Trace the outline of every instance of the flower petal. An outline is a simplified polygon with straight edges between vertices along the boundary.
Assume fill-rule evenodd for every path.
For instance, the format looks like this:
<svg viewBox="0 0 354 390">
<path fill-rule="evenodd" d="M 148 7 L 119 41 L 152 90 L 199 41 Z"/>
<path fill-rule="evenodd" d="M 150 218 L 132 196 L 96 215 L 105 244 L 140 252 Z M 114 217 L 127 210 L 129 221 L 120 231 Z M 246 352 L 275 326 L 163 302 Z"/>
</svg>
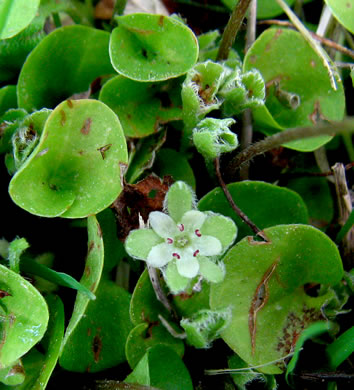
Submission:
<svg viewBox="0 0 354 390">
<path fill-rule="evenodd" d="M 194 232 L 196 229 L 200 229 L 207 217 L 206 214 L 197 210 L 190 210 L 184 214 L 181 220 L 181 222 L 185 227 L 186 231 Z"/>
<path fill-rule="evenodd" d="M 147 259 L 148 255 L 152 248 L 162 242 L 162 238 L 157 235 L 152 229 L 138 229 L 136 230 L 132 230 L 129 234 L 125 242 L 125 248 L 127 252 L 131 257 L 143 260 Z"/>
<path fill-rule="evenodd" d="M 180 275 L 185 276 L 183 277 L 191 278 L 195 277 L 198 273 L 199 269 L 199 263 L 196 257 L 188 253 L 183 253 L 180 258 L 176 261 L 177 269 Z"/>
<path fill-rule="evenodd" d="M 176 225 L 176 224 L 171 217 L 164 213 L 158 211 L 154 211 L 149 214 L 149 221 L 152 228 L 155 232 L 157 234 L 161 237 L 166 238 L 172 238 L 179 233 L 179 231 Z"/>
<path fill-rule="evenodd" d="M 169 214 L 173 219 L 176 223 L 180 222 L 182 218 L 185 213 L 193 208 L 194 202 L 194 193 L 190 187 L 185 183 L 181 181 L 176 181 L 169 189 L 166 195 L 165 200 L 165 206 L 167 209 Z"/>
<path fill-rule="evenodd" d="M 147 257 L 146 262 L 153 267 L 160 268 L 167 264 L 168 262 L 172 260 L 173 256 L 172 255 L 174 248 L 170 245 L 165 243 L 161 243 L 153 247 L 150 251 Z"/>
<path fill-rule="evenodd" d="M 164 273 L 164 277 L 167 284 L 172 293 L 178 293 L 184 291 L 187 287 L 190 281 L 190 279 L 179 274 L 177 268 L 176 263 L 177 262 L 173 261 L 168 264 L 168 265 Z"/>
<path fill-rule="evenodd" d="M 219 214 L 209 213 L 203 225 L 200 230 L 202 234 L 209 235 L 217 238 L 221 243 L 223 247 L 223 252 L 232 244 L 235 239 L 237 235 L 237 226 L 231 218 Z"/>
<path fill-rule="evenodd" d="M 193 240 L 193 247 L 197 250 L 199 250 L 199 254 L 205 256 L 211 256 L 218 255 L 222 253 L 222 245 L 220 241 L 216 238 L 212 236 L 204 235 L 202 235 L 202 236 Z"/>
<path fill-rule="evenodd" d="M 225 269 L 222 263 L 217 264 L 210 260 L 206 257 L 202 256 L 198 256 L 198 259 L 200 267 L 199 273 L 208 281 L 210 282 L 217 283 L 221 282 L 224 278 L 225 273 Z"/>
</svg>

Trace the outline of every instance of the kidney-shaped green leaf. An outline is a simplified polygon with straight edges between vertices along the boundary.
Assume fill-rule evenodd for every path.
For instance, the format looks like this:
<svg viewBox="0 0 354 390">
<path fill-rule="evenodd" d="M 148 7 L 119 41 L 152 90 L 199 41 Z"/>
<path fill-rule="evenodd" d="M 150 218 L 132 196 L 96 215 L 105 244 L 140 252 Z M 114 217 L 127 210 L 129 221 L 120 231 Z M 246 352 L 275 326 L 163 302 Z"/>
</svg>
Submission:
<svg viewBox="0 0 354 390">
<path fill-rule="evenodd" d="M 9 366 L 31 349 L 43 336 L 47 327 L 49 316 L 47 304 L 41 294 L 27 281 L 18 274 L 1 265 L 0 266 L 0 289 L 4 295 L 1 299 L 0 312 L 1 317 L 0 326 L 0 334 L 2 342 L 0 344 L 0 369 Z"/>
<path fill-rule="evenodd" d="M 255 121 L 262 131 L 268 134 L 293 127 L 313 125 L 320 121 L 342 120 L 344 114 L 345 102 L 342 82 L 337 81 L 337 90 L 332 89 L 327 70 L 323 65 L 322 61 L 305 40 L 300 33 L 288 29 L 270 28 L 260 35 L 247 53 L 244 63 L 244 72 L 256 67 L 260 71 L 268 87 L 266 105 L 256 108 L 253 112 Z M 294 141 L 284 146 L 301 151 L 313 151 L 329 141 L 331 136 L 322 136 L 309 139 Z M 300 99 L 300 105 L 295 109 L 289 108 L 285 102 L 287 92 Z M 277 92 L 274 88 L 278 82 Z"/>
<path fill-rule="evenodd" d="M 175 80 L 157 83 L 144 83 L 131 80 L 123 76 L 118 76 L 105 83 L 100 94 L 99 99 L 109 106 L 118 115 L 123 127 L 125 135 L 131 137 L 144 137 L 160 130 L 163 124 L 175 120 L 181 119 L 182 115 L 180 91 Z"/>
<path fill-rule="evenodd" d="M 77 93 L 83 92 L 88 90 L 91 82 L 100 76 L 115 73 L 110 63 L 108 52 L 109 34 L 103 31 L 80 25 L 72 25 L 57 29 L 48 35 L 29 55 L 21 71 L 18 83 L 18 103 L 20 108 L 24 108 L 28 111 L 38 110 L 43 107 L 53 108 L 62 101 Z"/>
<path fill-rule="evenodd" d="M 253 241 L 251 237 L 245 238 L 231 249 L 224 258 L 226 269 L 226 275 L 223 282 L 211 286 L 211 309 L 218 309 L 230 306 L 233 310 L 231 324 L 222 334 L 224 341 L 244 360 L 251 366 L 266 364 L 260 371 L 272 374 L 281 373 L 285 367 L 281 360 L 276 364 L 267 364 L 289 354 L 296 342 L 300 333 L 312 323 L 324 319 L 320 309 L 329 298 L 328 294 L 322 296 L 312 297 L 306 294 L 304 285 L 308 283 L 318 283 L 333 285 L 339 282 L 343 274 L 342 262 L 336 245 L 322 232 L 310 226 L 302 225 L 280 225 L 264 230 L 269 239 L 269 243 Z"/>
<path fill-rule="evenodd" d="M 186 26 L 175 18 L 160 15 L 141 13 L 138 13 L 117 17 L 118 27 L 112 31 L 109 50 L 112 64 L 118 73 L 134 80 L 143 81 L 160 81 L 179 76 L 184 74 L 196 63 L 198 56 L 198 43 L 196 38 L 192 31 Z"/>
<path fill-rule="evenodd" d="M 125 348 L 125 353 L 129 364 L 133 369 L 144 355 L 149 348 L 161 344 L 166 345 L 172 349 L 182 358 L 184 351 L 184 344 L 182 340 L 174 337 L 169 333 L 161 323 L 154 323 L 149 325 L 147 322 L 139 324 L 134 328 L 131 331 L 128 336 Z M 175 329 L 177 333 L 180 330 Z"/>
<path fill-rule="evenodd" d="M 156 345 L 148 350 L 133 371 L 125 380 L 126 383 L 130 383 L 139 384 L 145 386 L 151 386 L 163 390 L 193 390 L 192 380 L 186 367 L 181 359 L 174 350 L 164 345 Z"/>
<path fill-rule="evenodd" d="M 343 26 L 351 32 L 354 33 L 354 0 L 324 0 L 334 15 Z"/>
<path fill-rule="evenodd" d="M 11 37 L 15 35 L 25 28 L 32 20 L 35 16 L 40 2 L 40 0 L 3 0 L 0 4 L 0 39 L 6 39 Z"/>
<path fill-rule="evenodd" d="M 264 182 L 250 181 L 241 182 L 229 184 L 228 188 L 234 201 L 245 214 L 261 229 L 281 224 L 301 223 L 308 224 L 308 217 L 306 205 L 300 196 L 293 191 Z M 199 202 L 198 207 L 201 211 L 205 211 L 210 210 L 228 216 L 234 220 L 238 228 L 238 240 L 253 233 L 249 226 L 238 217 L 232 209 L 225 196 L 221 188 L 216 188 L 203 197 Z"/>
<path fill-rule="evenodd" d="M 96 292 L 96 301 L 90 301 L 84 314 L 81 318 L 77 325 L 66 339 L 64 348 L 60 358 L 60 364 L 63 368 L 71 371 L 82 372 L 88 371 L 95 372 L 115 366 L 125 361 L 125 345 L 131 326 L 129 315 L 129 310 L 130 294 L 122 288 L 110 281 L 106 280 L 101 280 Z"/>
<path fill-rule="evenodd" d="M 117 197 L 121 190 L 120 171 L 120 164 L 127 164 L 127 151 L 125 139 L 117 116 L 104 104 L 98 101 L 82 99 L 73 101 L 69 100 L 62 103 L 51 113 L 45 125 L 39 144 L 10 182 L 10 195 L 15 203 L 33 214 L 49 217 L 60 216 L 70 218 L 78 218 L 97 213 L 110 205 Z"/>
</svg>

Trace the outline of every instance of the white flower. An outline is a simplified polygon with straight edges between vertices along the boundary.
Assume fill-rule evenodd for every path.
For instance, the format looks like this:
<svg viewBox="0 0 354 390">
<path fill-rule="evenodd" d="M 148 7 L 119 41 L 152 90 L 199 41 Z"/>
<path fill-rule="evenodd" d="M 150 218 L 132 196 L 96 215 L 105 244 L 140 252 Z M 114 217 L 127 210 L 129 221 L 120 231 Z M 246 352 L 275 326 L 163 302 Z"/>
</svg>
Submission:
<svg viewBox="0 0 354 390">
<path fill-rule="evenodd" d="M 157 211 L 151 212 L 149 216 L 149 223 L 150 227 L 132 230 L 126 240 L 125 247 L 128 254 L 137 259 L 144 260 L 150 266 L 161 269 L 166 282 L 172 292 L 176 293 L 186 289 L 191 279 L 198 275 L 210 282 L 217 283 L 223 280 L 225 271 L 223 263 L 218 261 L 216 257 L 222 255 L 235 239 L 237 232 L 237 227 L 231 219 L 222 215 L 209 212 L 201 212 L 194 209 L 194 193 L 184 182 L 176 182 L 170 187 L 165 199 L 165 207 L 168 214 Z"/>
<path fill-rule="evenodd" d="M 176 263 L 179 274 L 188 278 L 193 278 L 199 273 L 199 266 L 198 257 L 203 256 L 214 256 L 222 253 L 222 243 L 216 238 L 209 235 L 203 235 L 200 230 L 206 218 L 206 214 L 196 210 L 190 210 L 184 214 L 179 224 L 176 224 L 170 216 L 161 212 L 154 212 L 150 213 L 149 218 L 150 225 L 157 235 L 165 240 L 151 249 L 146 260 L 148 264 L 154 267 L 161 268 L 174 258 L 176 259 Z"/>
</svg>

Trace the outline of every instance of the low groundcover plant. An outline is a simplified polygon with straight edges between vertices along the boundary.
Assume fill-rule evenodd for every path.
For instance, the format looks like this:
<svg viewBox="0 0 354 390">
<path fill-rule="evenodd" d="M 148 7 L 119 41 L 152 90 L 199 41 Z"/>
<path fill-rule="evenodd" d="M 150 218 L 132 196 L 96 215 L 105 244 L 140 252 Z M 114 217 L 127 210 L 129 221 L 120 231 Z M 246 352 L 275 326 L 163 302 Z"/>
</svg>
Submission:
<svg viewBox="0 0 354 390">
<path fill-rule="evenodd" d="M 215 283 L 222 281 L 224 274 L 223 263 L 217 260 L 223 254 L 236 238 L 237 230 L 235 223 L 230 218 L 211 212 L 202 212 L 195 209 L 195 196 L 191 189 L 183 182 L 177 182 L 170 187 L 166 195 L 165 206 L 166 213 L 155 211 L 150 213 L 148 223 L 151 228 L 144 228 L 131 231 L 126 241 L 125 246 L 129 255 L 135 258 L 146 261 L 147 265 L 161 269 L 167 284 L 173 293 L 177 293 L 186 289 L 191 280 L 199 274 L 208 281 Z"/>
</svg>

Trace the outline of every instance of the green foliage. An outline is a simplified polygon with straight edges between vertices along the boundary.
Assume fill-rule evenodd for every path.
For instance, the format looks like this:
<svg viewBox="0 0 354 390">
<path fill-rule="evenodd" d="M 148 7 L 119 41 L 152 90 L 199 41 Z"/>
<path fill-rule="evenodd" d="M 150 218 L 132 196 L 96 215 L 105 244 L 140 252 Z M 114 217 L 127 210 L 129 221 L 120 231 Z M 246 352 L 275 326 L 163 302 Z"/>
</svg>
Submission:
<svg viewBox="0 0 354 390">
<path fill-rule="evenodd" d="M 224 283 L 211 286 L 211 309 L 220 309 L 232 305 L 233 311 L 231 324 L 222 334 L 223 339 L 241 358 L 251 365 L 261 365 L 285 357 L 290 351 L 299 334 L 313 322 L 323 319 L 321 309 L 331 294 L 315 297 L 308 296 L 302 287 L 307 283 L 321 283 L 333 285 L 339 282 L 343 274 L 341 259 L 336 246 L 328 237 L 314 227 L 300 225 L 281 225 L 265 229 L 269 242 L 259 242 L 247 237 L 242 240 L 225 255 L 226 274 Z M 272 374 L 281 373 L 285 367 L 281 364 L 261 367 L 260 372 Z"/>
<path fill-rule="evenodd" d="M 41 0 L 4 0 L 0 5 L 0 39 L 4 39 L 9 38 L 15 35 L 25 28 L 31 21 L 35 17 L 40 1 Z"/>
<path fill-rule="evenodd" d="M 23 66 L 19 77 L 17 90 L 19 107 L 24 108 L 29 112 L 43 108 L 53 108 L 65 99 L 69 99 L 72 95 L 88 91 L 90 84 L 97 78 L 114 72 L 108 56 L 109 33 L 81 25 L 72 25 L 57 29 L 45 37 L 30 54 L 27 58 Z"/>
<path fill-rule="evenodd" d="M 196 62 L 198 55 L 198 47 L 197 40 L 192 31 L 180 21 L 175 18 L 160 15 L 144 14 L 133 14 L 115 18 L 119 26 L 112 31 L 110 43 L 110 56 L 113 66 L 117 72 L 128 78 L 139 81 L 160 81 L 165 80 L 185 74 Z"/>
<path fill-rule="evenodd" d="M 354 8 L 354 4 L 353 0 L 346 1 L 342 0 L 325 0 L 326 3 L 329 7 L 331 11 L 338 21 L 348 30 L 353 33 L 354 33 L 354 22 L 352 17 L 353 15 L 352 13 Z"/>
<path fill-rule="evenodd" d="M 47 120 L 38 145 L 35 150 L 12 179 L 10 185 L 10 193 L 13 200 L 24 209 L 34 214 L 44 216 L 60 216 L 70 218 L 79 218 L 101 211 L 113 202 L 121 190 L 120 175 L 121 165 L 126 164 L 127 160 L 126 146 L 119 120 L 111 110 L 101 102 L 94 100 L 84 99 L 75 101 L 68 100 L 60 104 L 52 113 Z"/>
<path fill-rule="evenodd" d="M 331 380 L 348 375 L 348 359 L 353 350 L 353 328 L 349 322 L 354 285 L 352 262 L 353 213 L 346 187 L 351 188 L 354 120 L 343 116 L 351 111 L 353 70 L 341 48 L 320 49 L 300 20 L 313 21 L 312 9 L 325 6 L 318 25 L 305 25 L 341 45 L 352 45 L 349 32 L 353 33 L 352 0 L 325 0 L 287 1 L 299 18 L 280 0 L 258 1 L 256 15 L 232 13 L 228 26 L 222 24 L 238 0 L 170 2 L 179 16 L 127 12 L 128 1 L 57 0 L 4 0 L 0 2 L 0 152 L 3 156 L 1 209 L 3 218 L 0 245 L 0 389 L 39 390 L 53 387 L 115 389 L 203 390 L 207 388 L 254 390 L 258 389 L 309 388 L 308 377 L 330 376 L 329 390 L 337 385 Z M 268 21 L 257 27 L 253 40 L 251 22 L 287 15 L 299 32 L 284 24 L 271 28 Z M 329 170 L 337 161 L 346 165 L 347 178 Z M 311 348 L 322 350 L 321 359 L 312 359 Z M 339 31 L 327 16 L 333 14 L 343 29 Z M 247 25 L 235 34 L 230 26 Z M 206 374 L 230 374 L 209 379 Z M 224 43 L 236 40 L 226 51 Z M 239 165 L 240 161 L 250 162 L 250 167 Z M 135 2 L 146 8 L 149 2 Z"/>
<path fill-rule="evenodd" d="M 320 121 L 339 120 L 343 119 L 345 103 L 342 83 L 338 80 L 336 92 L 331 87 L 327 71 L 318 56 L 299 33 L 289 29 L 272 28 L 265 31 L 254 43 L 246 55 L 243 67 L 245 72 L 255 67 L 260 71 L 268 87 L 268 94 L 265 106 L 261 106 L 253 110 L 254 120 L 265 134 L 271 134 L 278 131 L 293 127 L 315 124 Z M 329 135 L 291 142 L 285 146 L 300 151 L 313 151 L 328 142 L 331 138 Z M 288 108 L 275 92 L 275 83 L 279 83 L 279 87 L 283 93 L 289 93 L 298 95 L 300 102 L 298 107 L 294 109 Z"/>
<path fill-rule="evenodd" d="M 166 346 L 158 345 L 148 350 L 133 371 L 125 380 L 126 383 L 135 383 L 143 385 L 156 387 L 162 390 L 178 390 L 182 388 L 186 390 L 192 390 L 193 388 L 190 376 L 185 366 L 179 356 L 173 350 Z"/>
<path fill-rule="evenodd" d="M 49 316 L 47 305 L 43 297 L 32 285 L 16 272 L 12 271 L 4 266 L 0 264 L 0 289 L 6 294 L 1 300 L 0 313 L 2 318 L 1 325 L 1 329 L 2 339 L 6 341 L 0 345 L 0 368 L 5 368 L 12 365 L 35 345 L 43 336 L 47 328 Z M 17 324 L 17 326 L 12 325 Z"/>
</svg>

